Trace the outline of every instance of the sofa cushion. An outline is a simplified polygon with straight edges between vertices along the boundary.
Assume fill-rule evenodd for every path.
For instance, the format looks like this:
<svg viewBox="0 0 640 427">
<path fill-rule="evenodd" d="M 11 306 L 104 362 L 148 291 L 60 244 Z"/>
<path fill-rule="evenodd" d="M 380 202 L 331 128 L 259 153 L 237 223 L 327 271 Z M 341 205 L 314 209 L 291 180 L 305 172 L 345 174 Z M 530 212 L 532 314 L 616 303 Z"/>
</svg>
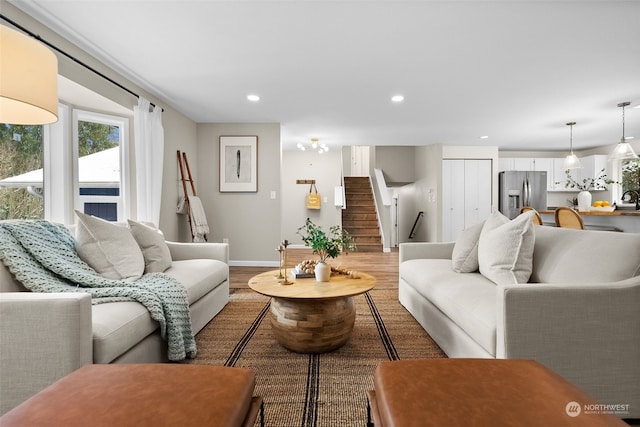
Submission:
<svg viewBox="0 0 640 427">
<path fill-rule="evenodd" d="M 164 272 L 166 274 L 178 280 L 186 289 L 189 304 L 192 304 L 206 294 L 228 279 L 228 264 L 221 261 L 209 259 L 190 259 L 184 260 L 173 261 L 172 266 Z"/>
<path fill-rule="evenodd" d="M 452 264 L 454 272 L 463 273 L 468 273 L 477 271 L 479 269 L 478 258 L 478 246 L 480 235 L 484 225 L 484 220 L 483 222 L 476 224 L 464 229 L 459 235 L 455 243 L 452 254 Z"/>
<path fill-rule="evenodd" d="M 172 262 L 171 254 L 163 236 L 159 231 L 144 224 L 130 220 L 128 222 L 131 233 L 138 244 L 142 252 L 145 264 L 145 273 L 159 272 L 163 272 L 171 266 Z"/>
<path fill-rule="evenodd" d="M 445 259 L 414 259 L 400 263 L 399 272 L 402 279 L 433 304 L 463 330 L 490 354 L 496 356 L 496 285 L 492 282 L 478 273 L 460 274 L 453 271 L 451 260 Z"/>
<path fill-rule="evenodd" d="M 478 248 L 479 272 L 495 283 L 502 285 L 525 283 L 529 280 L 532 270 L 533 255 L 535 239 L 532 217 L 536 214 L 532 211 L 528 211 L 511 220 L 506 217 L 499 212 L 492 213 L 486 221 L 481 233 Z"/>
<path fill-rule="evenodd" d="M 76 211 L 79 222 L 76 231 L 75 245 L 78 256 L 103 277 L 116 280 L 127 279 L 134 280 L 142 276 L 144 269 L 144 259 L 141 251 L 136 241 L 127 227 L 119 225 Z"/>
<path fill-rule="evenodd" d="M 536 233 L 531 281 L 538 283 L 591 283 L 620 281 L 640 274 L 640 233 L 624 233 L 609 231 L 578 230 L 554 227 L 534 227 Z"/>
<path fill-rule="evenodd" d="M 141 304 L 136 302 L 113 302 L 111 303 L 97 304 L 92 306 L 92 312 L 94 363 L 109 363 L 137 344 L 160 327 L 159 324 L 151 318 L 149 311 Z"/>
<path fill-rule="evenodd" d="M 147 309 L 137 302 L 117 302 L 93 305 L 94 363 L 109 363 L 137 344 L 159 327 L 158 323 L 152 319 Z M 173 261 L 172 266 L 163 273 L 176 279 L 185 286 L 188 301 L 190 305 L 201 298 L 228 278 L 228 265 L 218 260 L 206 259 L 188 259 L 190 260 Z"/>
</svg>

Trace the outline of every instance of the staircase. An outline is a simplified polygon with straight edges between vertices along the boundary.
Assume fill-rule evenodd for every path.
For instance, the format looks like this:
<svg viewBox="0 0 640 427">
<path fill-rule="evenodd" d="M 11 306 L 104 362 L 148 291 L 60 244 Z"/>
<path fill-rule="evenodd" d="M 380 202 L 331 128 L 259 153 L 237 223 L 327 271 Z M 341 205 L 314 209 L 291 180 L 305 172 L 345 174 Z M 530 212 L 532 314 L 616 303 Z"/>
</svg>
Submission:
<svg viewBox="0 0 640 427">
<path fill-rule="evenodd" d="M 346 200 L 346 209 L 342 209 L 342 226 L 353 237 L 356 244 L 358 252 L 382 252 L 382 245 L 375 206 L 369 177 L 344 177 Z"/>
</svg>

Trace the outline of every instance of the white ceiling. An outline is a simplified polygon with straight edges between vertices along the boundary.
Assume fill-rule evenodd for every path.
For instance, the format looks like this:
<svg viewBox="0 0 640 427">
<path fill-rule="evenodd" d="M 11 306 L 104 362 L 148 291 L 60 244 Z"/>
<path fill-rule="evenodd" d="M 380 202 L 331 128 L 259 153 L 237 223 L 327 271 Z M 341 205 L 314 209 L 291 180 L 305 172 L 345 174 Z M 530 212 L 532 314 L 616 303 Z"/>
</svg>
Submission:
<svg viewBox="0 0 640 427">
<path fill-rule="evenodd" d="M 286 1 L 210 1 L 9 0 L 13 4 L 67 38 L 198 123 L 211 122 L 280 122 L 285 148 L 316 138 L 332 147 L 347 145 L 422 145 L 426 144 L 489 145 L 508 150 L 568 150 L 569 141 L 568 121 L 576 121 L 573 132 L 575 150 L 616 143 L 622 135 L 622 115 L 617 103 L 630 100 L 633 106 L 640 105 L 640 1 L 526 1 L 522 0 L 484 1 L 365 1 Z M 640 139 L 640 108 L 626 108 L 626 134 Z M 389 101 L 393 94 L 403 94 L 406 100 L 398 105 Z M 246 100 L 247 94 L 258 94 L 262 99 L 255 104 Z"/>
</svg>

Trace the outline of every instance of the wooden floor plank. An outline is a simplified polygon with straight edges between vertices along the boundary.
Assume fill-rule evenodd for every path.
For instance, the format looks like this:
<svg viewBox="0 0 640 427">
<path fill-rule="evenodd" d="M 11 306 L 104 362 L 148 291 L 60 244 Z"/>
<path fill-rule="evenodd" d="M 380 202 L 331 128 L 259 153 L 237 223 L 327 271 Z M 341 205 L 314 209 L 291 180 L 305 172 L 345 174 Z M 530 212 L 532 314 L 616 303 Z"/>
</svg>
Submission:
<svg viewBox="0 0 640 427">
<path fill-rule="evenodd" d="M 376 277 L 377 280 L 376 289 L 397 289 L 398 285 L 398 252 L 396 248 L 389 252 L 355 252 L 341 255 L 337 258 L 329 261 L 332 266 L 350 270 L 362 271 Z M 230 287 L 233 289 L 248 289 L 248 280 L 252 277 L 263 272 L 275 269 L 275 267 L 255 267 L 233 266 L 230 269 Z M 288 260 L 287 267 L 290 268 L 307 259 L 317 259 L 317 256 L 312 254 L 311 250 L 305 249 L 289 249 L 287 255 Z"/>
</svg>

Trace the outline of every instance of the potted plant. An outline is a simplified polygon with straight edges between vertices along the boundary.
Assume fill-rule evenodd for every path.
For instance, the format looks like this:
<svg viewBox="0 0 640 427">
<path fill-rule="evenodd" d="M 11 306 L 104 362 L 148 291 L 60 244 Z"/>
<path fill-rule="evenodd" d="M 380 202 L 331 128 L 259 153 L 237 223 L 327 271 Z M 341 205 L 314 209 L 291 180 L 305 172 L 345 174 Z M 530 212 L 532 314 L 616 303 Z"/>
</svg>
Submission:
<svg viewBox="0 0 640 427">
<path fill-rule="evenodd" d="M 315 268 L 316 281 L 328 281 L 331 273 L 331 268 L 326 262 L 328 258 L 335 258 L 343 252 L 356 251 L 356 246 L 351 235 L 339 226 L 331 226 L 328 233 L 307 218 L 305 224 L 297 229 L 297 234 L 300 235 L 304 244 L 312 249 L 314 254 L 319 255 L 319 260 Z"/>
<path fill-rule="evenodd" d="M 576 189 L 580 191 L 577 196 L 578 208 L 579 211 L 589 211 L 590 209 L 592 197 L 590 191 L 593 190 L 605 190 L 607 185 L 617 183 L 618 182 L 609 178 L 606 174 L 604 167 L 595 178 L 585 178 L 580 181 L 575 180 L 571 175 L 571 170 L 565 170 L 566 178 L 564 182 L 565 184 L 565 188 L 572 189 Z M 557 184 L 561 183 L 560 180 Z"/>
</svg>

